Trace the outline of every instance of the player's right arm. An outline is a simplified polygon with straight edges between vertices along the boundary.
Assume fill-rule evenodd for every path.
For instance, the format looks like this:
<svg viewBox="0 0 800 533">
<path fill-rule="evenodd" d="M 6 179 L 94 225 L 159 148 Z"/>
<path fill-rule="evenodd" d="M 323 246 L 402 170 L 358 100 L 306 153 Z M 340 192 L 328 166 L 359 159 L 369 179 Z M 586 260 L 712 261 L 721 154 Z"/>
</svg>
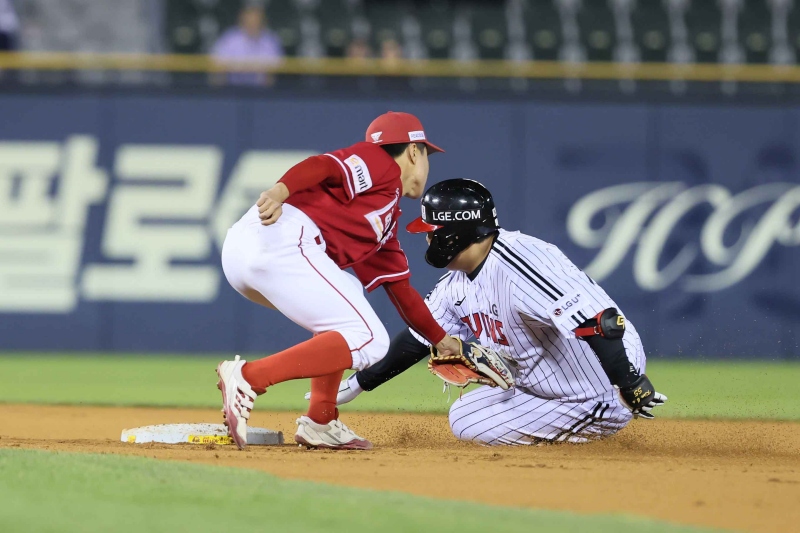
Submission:
<svg viewBox="0 0 800 533">
<path fill-rule="evenodd" d="M 278 182 L 270 189 L 262 193 L 257 203 L 259 210 L 259 215 L 262 225 L 270 225 L 276 222 L 282 213 L 282 204 L 294 192 L 310 188 L 326 180 L 333 180 L 340 183 L 347 178 L 341 164 L 334 157 L 324 154 L 310 157 L 290 168 Z"/>
</svg>

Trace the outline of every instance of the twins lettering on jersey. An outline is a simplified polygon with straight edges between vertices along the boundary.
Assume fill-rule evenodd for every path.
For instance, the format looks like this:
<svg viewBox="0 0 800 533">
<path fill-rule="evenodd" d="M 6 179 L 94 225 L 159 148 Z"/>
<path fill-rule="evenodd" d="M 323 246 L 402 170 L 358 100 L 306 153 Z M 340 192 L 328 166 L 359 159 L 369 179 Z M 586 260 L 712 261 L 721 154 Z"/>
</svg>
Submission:
<svg viewBox="0 0 800 533">
<path fill-rule="evenodd" d="M 373 184 L 372 179 L 367 166 L 363 159 L 356 155 L 352 155 L 344 160 L 344 162 L 350 170 L 356 190 L 356 194 L 362 193 L 371 188 Z"/>
<path fill-rule="evenodd" d="M 466 324 L 470 329 L 475 338 L 479 339 L 485 328 L 488 337 L 496 344 L 505 346 L 509 346 L 509 342 L 503 332 L 504 325 L 502 321 L 497 320 L 484 313 L 475 312 L 470 315 L 461 317 L 460 320 Z M 498 315 L 496 305 L 492 305 L 494 315 Z"/>
</svg>

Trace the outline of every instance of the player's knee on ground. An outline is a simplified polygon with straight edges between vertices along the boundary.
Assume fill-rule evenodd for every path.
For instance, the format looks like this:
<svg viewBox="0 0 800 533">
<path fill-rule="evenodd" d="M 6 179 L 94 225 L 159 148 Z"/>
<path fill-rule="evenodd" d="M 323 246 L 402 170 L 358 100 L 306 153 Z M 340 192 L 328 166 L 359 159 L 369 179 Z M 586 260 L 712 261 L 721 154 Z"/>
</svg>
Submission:
<svg viewBox="0 0 800 533">
<path fill-rule="evenodd" d="M 488 413 L 477 413 L 472 416 L 463 417 L 453 414 L 453 408 L 451 407 L 449 419 L 451 430 L 457 439 L 487 446 L 531 444 L 539 439 L 511 429 L 508 424 L 488 418 Z M 455 402 L 453 407 L 457 406 Z"/>
<path fill-rule="evenodd" d="M 536 440 L 524 420 L 530 413 L 526 401 L 528 397 L 513 388 L 505 391 L 498 388 L 484 386 L 466 393 L 453 403 L 449 412 L 449 424 L 454 435 L 457 439 L 484 445 L 508 445 L 531 444 Z M 533 413 L 530 417 L 530 421 L 536 421 L 537 414 Z"/>
<path fill-rule="evenodd" d="M 452 405 L 449 412 L 449 421 L 451 430 L 456 438 L 460 440 L 469 441 L 487 445 L 492 443 L 490 441 L 493 437 L 485 432 L 486 427 L 481 422 L 481 417 L 479 413 L 468 413 L 464 411 L 470 409 L 462 399 L 458 399 Z"/>
<path fill-rule="evenodd" d="M 355 346 L 362 347 L 352 352 L 353 356 L 353 369 L 358 370 L 363 370 L 375 364 L 385 356 L 389 348 L 390 342 L 390 338 L 385 328 L 381 325 L 376 325 L 372 324 L 371 331 L 365 330 L 350 338 L 358 337 Z"/>
</svg>

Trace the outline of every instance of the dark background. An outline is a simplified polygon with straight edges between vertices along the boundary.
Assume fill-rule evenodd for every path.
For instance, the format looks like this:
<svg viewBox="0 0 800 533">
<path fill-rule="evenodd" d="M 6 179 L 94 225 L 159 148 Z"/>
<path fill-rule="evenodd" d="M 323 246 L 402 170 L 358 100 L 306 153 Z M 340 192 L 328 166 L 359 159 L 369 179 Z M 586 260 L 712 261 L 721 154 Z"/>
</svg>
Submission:
<svg viewBox="0 0 800 533">
<path fill-rule="evenodd" d="M 372 118 L 388 110 L 407 111 L 420 116 L 429 138 L 447 151 L 432 157 L 429 183 L 456 177 L 478 179 L 493 191 L 503 228 L 522 231 L 557 245 L 582 269 L 598 252 L 575 245 L 566 229 L 567 214 L 576 201 L 595 190 L 635 182 L 677 182 L 689 187 L 719 183 L 735 195 L 764 183 L 785 182 L 799 186 L 800 107 L 789 103 L 662 100 L 610 101 L 600 98 L 579 102 L 560 99 L 481 96 L 448 99 L 436 94 L 368 95 L 339 92 L 290 95 L 288 90 L 265 96 L 245 91 L 179 91 L 137 92 L 109 89 L 93 93 L 5 91 L 0 97 L 0 141 L 63 141 L 72 134 L 90 134 L 101 143 L 97 165 L 110 173 L 109 199 L 115 192 L 113 165 L 116 150 L 123 144 L 217 145 L 224 153 L 220 191 L 241 154 L 248 150 L 307 150 L 320 153 L 360 141 Z M 800 314 L 800 247 L 775 243 L 753 272 L 736 285 L 714 292 L 686 292 L 683 277 L 660 292 L 641 289 L 631 273 L 635 244 L 615 271 L 600 282 L 638 328 L 649 354 L 671 357 L 728 357 L 799 358 L 799 337 L 794 325 Z M 0 314 L 0 349 L 263 353 L 278 350 L 308 337 L 308 333 L 273 311 L 261 309 L 231 290 L 220 270 L 219 296 L 212 303 L 128 303 L 81 300 L 75 311 L 67 314 Z M 707 204 L 691 211 L 671 234 L 658 265 L 667 264 L 684 244 L 695 243 L 711 211 Z M 443 273 L 424 263 L 424 239 L 401 232 L 400 238 L 410 260 L 415 287 L 424 295 Z M 82 259 L 83 264 L 106 262 L 99 245 L 106 222 L 106 203 L 91 209 Z M 725 233 L 728 245 L 753 228 L 773 201 L 743 212 Z M 392 335 L 403 325 L 381 289 L 369 297 Z M 723 269 L 700 256 L 690 266 L 687 274 L 703 274 Z M 418 203 L 404 198 L 402 226 L 417 216 Z M 219 244 L 210 236 L 214 245 L 204 264 L 219 265 Z M 797 211 L 791 219 L 797 233 Z"/>
</svg>

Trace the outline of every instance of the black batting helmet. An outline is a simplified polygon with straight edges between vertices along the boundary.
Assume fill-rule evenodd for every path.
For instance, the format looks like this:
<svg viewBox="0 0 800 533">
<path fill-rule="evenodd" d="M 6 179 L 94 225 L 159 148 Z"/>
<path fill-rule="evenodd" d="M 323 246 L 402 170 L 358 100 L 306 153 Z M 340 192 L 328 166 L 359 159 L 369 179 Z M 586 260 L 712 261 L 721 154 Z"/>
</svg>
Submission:
<svg viewBox="0 0 800 533">
<path fill-rule="evenodd" d="M 479 239 L 497 232 L 499 228 L 495 206 L 491 193 L 477 181 L 465 179 L 452 179 L 443 181 L 430 187 L 424 194 L 421 204 L 422 216 L 411 222 L 406 229 L 412 233 L 432 233 L 430 243 L 425 256 L 427 262 L 437 268 L 445 268 L 457 254 Z"/>
</svg>

